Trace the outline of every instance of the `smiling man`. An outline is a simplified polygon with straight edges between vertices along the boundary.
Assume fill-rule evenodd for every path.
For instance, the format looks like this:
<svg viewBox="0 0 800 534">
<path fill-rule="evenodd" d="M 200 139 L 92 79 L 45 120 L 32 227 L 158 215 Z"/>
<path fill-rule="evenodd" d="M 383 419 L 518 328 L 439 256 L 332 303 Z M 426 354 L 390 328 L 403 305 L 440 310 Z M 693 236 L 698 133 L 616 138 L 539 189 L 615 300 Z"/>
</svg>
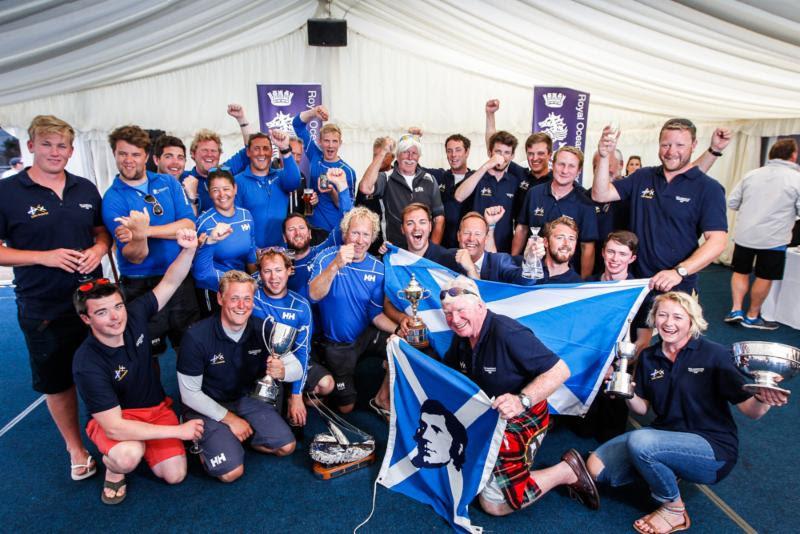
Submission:
<svg viewBox="0 0 800 534">
<path fill-rule="evenodd" d="M 156 141 L 153 150 L 153 162 L 156 164 L 158 173 L 169 175 L 179 181 L 185 171 L 186 157 L 186 151 L 185 146 L 179 138 L 169 135 L 161 135 Z"/>
</svg>

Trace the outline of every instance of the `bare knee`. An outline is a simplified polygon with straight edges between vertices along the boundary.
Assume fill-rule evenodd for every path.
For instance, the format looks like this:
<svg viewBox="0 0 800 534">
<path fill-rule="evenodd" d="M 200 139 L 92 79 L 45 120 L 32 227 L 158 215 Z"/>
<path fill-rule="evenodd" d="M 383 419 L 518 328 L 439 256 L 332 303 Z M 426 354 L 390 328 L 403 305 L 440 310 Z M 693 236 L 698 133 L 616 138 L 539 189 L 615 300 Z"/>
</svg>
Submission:
<svg viewBox="0 0 800 534">
<path fill-rule="evenodd" d="M 236 468 L 224 474 L 219 476 L 218 479 L 223 482 L 228 483 L 234 482 L 242 476 L 244 472 L 244 467 L 245 466 L 241 465 Z"/>
<path fill-rule="evenodd" d="M 295 451 L 296 447 L 296 441 L 293 441 L 275 450 L 274 453 L 277 456 L 287 456 L 291 454 Z"/>
<path fill-rule="evenodd" d="M 313 391 L 316 394 L 322 396 L 329 395 L 333 390 L 335 384 L 333 379 L 331 375 L 326 375 L 321 379 L 319 381 Z"/>
<path fill-rule="evenodd" d="M 605 466 L 598 456 L 593 453 L 589 457 L 586 462 L 587 469 L 591 477 L 596 480 L 599 475 L 604 469 Z"/>
<path fill-rule="evenodd" d="M 344 414 L 348 414 L 352 412 L 354 408 L 355 404 L 353 403 L 351 404 L 343 405 L 339 405 L 337 408 L 340 413 Z"/>
<path fill-rule="evenodd" d="M 488 514 L 494 516 L 504 516 L 508 515 L 514 511 L 505 503 L 495 503 L 486 499 L 481 495 L 479 498 L 479 502 L 483 510 Z"/>
<path fill-rule="evenodd" d="M 184 462 L 176 462 L 163 470 L 159 473 L 156 474 L 168 484 L 179 484 L 185 479 L 187 472 L 187 465 L 184 457 L 182 457 Z"/>
<path fill-rule="evenodd" d="M 130 441 L 126 442 L 121 442 L 116 445 L 108 452 L 107 457 L 110 461 L 112 470 L 119 473 L 128 473 L 134 470 L 140 462 L 144 454 L 144 446 L 141 442 Z"/>
</svg>

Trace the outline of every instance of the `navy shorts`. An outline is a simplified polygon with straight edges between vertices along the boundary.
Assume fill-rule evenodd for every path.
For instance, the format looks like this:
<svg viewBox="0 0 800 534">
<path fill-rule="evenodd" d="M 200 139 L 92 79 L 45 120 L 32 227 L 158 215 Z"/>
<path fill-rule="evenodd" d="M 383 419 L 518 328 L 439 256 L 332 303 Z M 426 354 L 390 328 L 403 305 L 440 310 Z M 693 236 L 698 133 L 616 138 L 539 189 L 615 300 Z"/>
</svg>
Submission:
<svg viewBox="0 0 800 534">
<path fill-rule="evenodd" d="M 204 422 L 204 433 L 199 443 L 201 450 L 200 454 L 204 468 L 209 475 L 219 477 L 244 464 L 244 449 L 242 444 L 233 434 L 225 423 L 213 420 L 189 409 L 184 416 L 184 421 L 200 417 Z M 237 401 L 229 403 L 221 403 L 225 407 L 247 421 L 253 429 L 253 435 L 249 439 L 251 445 L 263 446 L 270 449 L 276 449 L 295 441 L 294 435 L 286 422 L 274 406 L 259 400 L 248 397 L 243 397 Z"/>
<path fill-rule="evenodd" d="M 28 348 L 33 388 L 37 393 L 54 394 L 66 391 L 73 386 L 72 363 L 75 352 L 87 336 L 88 328 L 76 313 L 52 320 L 28 319 L 21 316 L 18 311 L 18 321 Z"/>
<path fill-rule="evenodd" d="M 360 358 L 369 353 L 386 358 L 386 343 L 389 335 L 380 331 L 372 325 L 369 325 L 356 340 L 350 343 L 323 342 L 326 366 L 330 371 L 335 382 L 335 387 L 330 397 L 338 406 L 353 404 L 357 398 L 357 392 L 355 386 L 355 369 Z"/>
<path fill-rule="evenodd" d="M 756 277 L 766 280 L 782 280 L 783 278 L 786 256 L 786 250 L 766 249 L 753 249 L 735 244 L 731 265 L 733 271 L 739 274 L 750 274 L 754 269 Z"/>
<path fill-rule="evenodd" d="M 306 376 L 306 380 L 304 388 L 304 392 L 311 392 L 325 376 L 331 374 L 329 370 L 318 362 L 312 359 L 309 359 L 307 365 Z"/>
</svg>

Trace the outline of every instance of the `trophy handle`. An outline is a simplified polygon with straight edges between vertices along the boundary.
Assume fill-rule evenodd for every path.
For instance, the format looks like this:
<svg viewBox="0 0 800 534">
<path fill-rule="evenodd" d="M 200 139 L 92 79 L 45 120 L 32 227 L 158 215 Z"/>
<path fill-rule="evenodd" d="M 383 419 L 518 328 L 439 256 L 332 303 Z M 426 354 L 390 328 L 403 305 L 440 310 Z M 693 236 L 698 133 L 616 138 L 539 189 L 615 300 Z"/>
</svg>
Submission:
<svg viewBox="0 0 800 534">
<path fill-rule="evenodd" d="M 431 291 L 428 289 L 423 289 L 422 294 L 420 298 L 420 300 L 423 300 L 429 298 L 431 294 Z"/>
<path fill-rule="evenodd" d="M 404 299 L 404 291 L 402 290 L 398 290 L 397 293 L 397 297 L 401 299 Z"/>
</svg>

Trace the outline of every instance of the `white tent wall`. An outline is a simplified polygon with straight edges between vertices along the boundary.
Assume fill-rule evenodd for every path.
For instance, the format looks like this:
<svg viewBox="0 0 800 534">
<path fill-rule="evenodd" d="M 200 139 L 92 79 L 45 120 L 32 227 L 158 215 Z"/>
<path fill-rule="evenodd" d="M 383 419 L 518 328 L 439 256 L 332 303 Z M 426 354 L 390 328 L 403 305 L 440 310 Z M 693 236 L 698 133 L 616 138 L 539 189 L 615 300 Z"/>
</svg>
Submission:
<svg viewBox="0 0 800 534">
<path fill-rule="evenodd" d="M 383 0 L 333 2 L 332 12 L 349 20 L 347 48 L 308 48 L 304 21 L 325 8 L 313 0 L 209 1 L 142 0 L 136 3 L 82 0 L 67 4 L 43 0 L 34 3 L 7 2 L 0 9 L 0 34 L 10 38 L 8 55 L 0 61 L 0 126 L 20 133 L 35 114 L 52 113 L 67 120 L 79 130 L 74 167 L 105 190 L 116 170 L 104 137 L 116 126 L 129 123 L 164 129 L 188 142 L 196 129 L 206 127 L 221 132 L 226 155 L 242 146 L 236 123 L 224 113 L 228 102 L 243 103 L 252 122 L 258 119 L 255 84 L 321 82 L 324 101 L 343 131 L 342 155 L 361 174 L 370 161 L 372 141 L 379 135 L 397 135 L 412 124 L 424 128 L 422 162 L 429 166 L 446 166 L 442 141 L 451 133 L 460 132 L 474 141 L 469 164 L 474 169 L 485 160 L 483 105 L 488 98 L 500 98 L 497 127 L 511 131 L 523 142 L 531 128 L 533 85 L 562 85 L 591 92 L 585 182 L 591 183 L 590 159 L 603 124 L 612 121 L 621 123 L 623 155 L 640 154 L 646 166 L 657 164 L 657 131 L 668 116 L 688 116 L 698 125 L 698 151 L 705 149 L 715 126 L 727 126 L 735 130 L 734 142 L 709 173 L 730 189 L 745 172 L 759 165 L 760 137 L 800 133 L 800 46 L 788 36 L 799 24 L 743 2 L 727 1 L 727 21 L 708 14 L 718 9 L 714 2 L 669 2 L 657 0 L 501 1 L 451 0 L 394 2 Z M 524 163 L 524 149 L 519 147 L 515 159 Z M 32 27 L 42 36 L 39 41 L 31 36 Z M 748 19 L 758 31 L 746 28 Z"/>
</svg>

